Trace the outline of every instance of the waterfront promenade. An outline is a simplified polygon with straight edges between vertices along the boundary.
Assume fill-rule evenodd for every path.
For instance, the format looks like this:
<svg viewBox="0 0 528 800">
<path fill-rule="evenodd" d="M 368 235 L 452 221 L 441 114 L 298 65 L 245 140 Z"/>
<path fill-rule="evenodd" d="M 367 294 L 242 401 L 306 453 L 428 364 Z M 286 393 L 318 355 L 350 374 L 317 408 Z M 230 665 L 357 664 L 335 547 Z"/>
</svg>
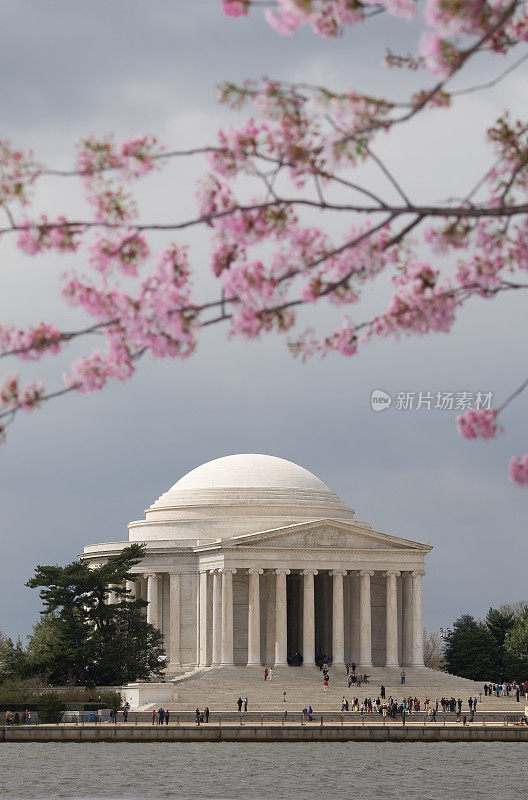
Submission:
<svg viewBox="0 0 528 800">
<path fill-rule="evenodd" d="M 324 721 L 324 717 L 304 724 L 297 722 L 242 722 L 212 723 L 200 725 L 186 723 L 161 726 L 146 723 L 128 724 L 110 724 L 106 723 L 11 726 L 0 726 L 0 743 L 35 742 L 62 742 L 66 743 L 105 742 L 283 742 L 345 741 L 374 742 L 528 742 L 528 727 L 508 721 L 498 722 L 479 721 L 467 724 L 459 723 L 410 721 L 403 724 L 399 721 L 385 720 L 363 722 Z"/>
</svg>

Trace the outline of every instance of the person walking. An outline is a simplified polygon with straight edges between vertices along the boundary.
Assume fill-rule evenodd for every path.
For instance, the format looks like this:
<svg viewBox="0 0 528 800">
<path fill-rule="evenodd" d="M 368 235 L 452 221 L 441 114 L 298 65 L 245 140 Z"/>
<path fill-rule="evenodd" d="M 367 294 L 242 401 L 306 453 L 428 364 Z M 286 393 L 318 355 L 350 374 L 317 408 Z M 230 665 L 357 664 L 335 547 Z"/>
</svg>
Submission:
<svg viewBox="0 0 528 800">
<path fill-rule="evenodd" d="M 210 712 L 208 707 L 207 706 L 204 710 L 204 720 L 207 724 L 209 721 L 209 716 Z"/>
<path fill-rule="evenodd" d="M 169 723 L 170 713 L 168 708 L 165 712 L 165 723 L 167 727 Z"/>
<path fill-rule="evenodd" d="M 248 699 L 246 696 L 244 699 L 244 712 L 247 712 L 248 708 Z"/>
<path fill-rule="evenodd" d="M 323 682 L 323 689 L 325 694 L 326 694 L 328 687 L 328 680 L 326 677 Z"/>
<path fill-rule="evenodd" d="M 155 725 L 156 723 L 156 712 L 154 709 L 152 712 L 152 724 Z"/>
<path fill-rule="evenodd" d="M 406 674 L 404 669 L 403 668 L 400 674 L 401 682 L 402 685 L 405 684 Z"/>
<path fill-rule="evenodd" d="M 269 668 L 265 667 L 264 674 L 264 680 L 267 681 L 268 677 L 268 669 Z"/>
<path fill-rule="evenodd" d="M 198 707 L 197 706 L 195 713 L 195 721 L 198 726 L 200 725 L 200 711 Z"/>
<path fill-rule="evenodd" d="M 382 683 L 380 690 L 380 695 L 381 699 L 385 699 L 386 694 L 386 690 L 384 685 Z"/>
<path fill-rule="evenodd" d="M 237 701 L 238 711 L 241 712 L 242 708 L 243 702 L 241 697 L 239 697 Z"/>
<path fill-rule="evenodd" d="M 158 712 L 158 725 L 162 725 L 164 720 L 165 712 L 163 708 L 161 706 Z"/>
<path fill-rule="evenodd" d="M 270 681 L 272 680 L 273 676 L 273 669 L 271 666 L 269 669 L 268 676 Z"/>
</svg>

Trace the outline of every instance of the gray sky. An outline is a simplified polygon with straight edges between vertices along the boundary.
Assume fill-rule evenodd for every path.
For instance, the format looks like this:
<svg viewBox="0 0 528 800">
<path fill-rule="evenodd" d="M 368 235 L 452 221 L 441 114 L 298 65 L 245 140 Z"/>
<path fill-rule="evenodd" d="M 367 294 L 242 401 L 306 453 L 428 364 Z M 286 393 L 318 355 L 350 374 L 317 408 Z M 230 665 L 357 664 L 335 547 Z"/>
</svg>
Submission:
<svg viewBox="0 0 528 800">
<path fill-rule="evenodd" d="M 206 460 L 237 452 L 264 452 L 291 459 L 317 474 L 365 519 L 384 532 L 433 543 L 424 584 L 425 626 L 448 626 L 460 613 L 484 614 L 489 606 L 525 598 L 527 492 L 510 485 L 506 473 L 510 455 L 527 451 L 524 397 L 504 415 L 505 435 L 493 442 L 465 442 L 455 433 L 455 412 L 390 410 L 375 415 L 369 406 L 370 391 L 494 391 L 500 402 L 525 377 L 527 320 L 520 294 L 489 302 L 473 301 L 449 335 L 373 343 L 356 359 L 331 358 L 302 365 L 292 360 L 280 336 L 250 343 L 227 340 L 225 329 L 210 329 L 203 334 L 197 354 L 189 362 L 144 361 L 133 381 L 86 397 L 68 397 L 16 422 L 0 455 L 1 536 L 4 558 L 0 588 L 0 631 L 25 636 L 38 616 L 39 598 L 23 586 L 37 563 L 64 563 L 75 558 L 85 544 L 126 538 L 126 525 L 183 474 Z M 216 128 L 231 121 L 227 111 L 216 106 L 214 87 L 219 80 L 267 75 L 405 94 L 400 75 L 378 68 L 387 43 L 406 51 L 411 48 L 417 31 L 401 21 L 352 31 L 338 42 L 328 42 L 303 31 L 292 39 L 279 37 L 256 15 L 249 20 L 229 21 L 220 14 L 217 0 L 186 2 L 138 1 L 7 0 L 0 3 L 2 22 L 0 37 L 2 137 L 35 149 L 36 156 L 54 166 L 70 166 L 75 143 L 83 136 L 114 131 L 118 137 L 152 132 L 170 147 L 212 142 Z M 468 188 L 489 162 L 482 129 L 509 104 L 522 115 L 526 73 L 521 72 L 487 95 L 472 95 L 451 114 L 438 111 L 379 144 L 379 149 L 414 198 L 438 200 Z M 22 324 L 43 318 L 69 322 L 83 320 L 55 299 L 59 275 L 73 263 L 53 257 L 24 258 L 3 241 L 1 319 Z M 195 162 L 175 165 L 146 184 L 140 199 L 144 216 L 151 219 L 188 217 L 195 207 L 192 182 L 202 168 Z M 37 198 L 49 211 L 76 213 L 84 208 L 73 183 L 49 181 Z M 192 233 L 178 241 L 190 241 L 197 286 L 205 293 L 210 285 L 207 240 Z M 51 382 L 69 359 L 33 367 L 33 375 Z M 362 319 L 386 291 L 381 285 L 367 294 Z M 316 322 L 329 329 L 341 317 L 323 311 Z M 485 61 L 474 69 L 472 78 L 487 79 L 492 67 Z M 329 224 L 338 236 L 351 222 L 344 220 Z M 371 186 L 381 187 L 379 175 L 364 173 Z"/>
</svg>

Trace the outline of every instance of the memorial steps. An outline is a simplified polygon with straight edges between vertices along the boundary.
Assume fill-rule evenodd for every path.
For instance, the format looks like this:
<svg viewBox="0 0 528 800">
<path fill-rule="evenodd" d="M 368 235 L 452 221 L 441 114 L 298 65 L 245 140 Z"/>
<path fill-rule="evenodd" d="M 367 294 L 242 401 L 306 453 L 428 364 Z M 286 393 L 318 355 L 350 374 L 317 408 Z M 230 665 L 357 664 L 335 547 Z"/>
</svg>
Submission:
<svg viewBox="0 0 528 800">
<path fill-rule="evenodd" d="M 212 710 L 236 711 L 237 697 L 248 698 L 248 710 L 253 712 L 277 710 L 297 711 L 310 704 L 318 711 L 340 711 L 343 695 L 350 701 L 355 695 L 361 699 L 377 697 L 382 683 L 386 686 L 386 697 L 417 696 L 423 704 L 426 695 L 432 701 L 443 696 L 461 697 L 464 704 L 463 709 L 467 714 L 467 701 L 470 696 L 478 696 L 483 689 L 483 684 L 423 667 L 406 667 L 406 682 L 404 686 L 400 682 L 400 668 L 374 667 L 369 670 L 370 677 L 368 683 L 348 688 L 345 668 L 330 668 L 329 688 L 324 695 L 321 670 L 314 668 L 297 668 L 281 667 L 273 668 L 273 679 L 264 681 L 264 668 L 227 666 L 197 670 L 175 679 L 174 684 L 178 700 L 159 704 L 173 711 L 186 711 L 207 706 Z M 481 710 L 510 709 L 514 711 L 524 707 L 524 701 L 516 704 L 515 697 L 487 698 L 482 695 Z M 143 706 L 142 710 L 153 709 L 156 704 Z"/>
</svg>

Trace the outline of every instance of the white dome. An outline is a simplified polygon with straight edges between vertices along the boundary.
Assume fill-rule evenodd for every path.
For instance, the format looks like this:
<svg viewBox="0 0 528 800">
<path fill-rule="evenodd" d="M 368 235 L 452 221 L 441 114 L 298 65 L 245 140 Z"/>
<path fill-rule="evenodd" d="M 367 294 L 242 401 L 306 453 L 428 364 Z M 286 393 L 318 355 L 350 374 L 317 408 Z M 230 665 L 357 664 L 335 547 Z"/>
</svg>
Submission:
<svg viewBox="0 0 528 800">
<path fill-rule="evenodd" d="M 228 538 L 244 533 L 250 533 L 300 522 L 331 518 L 349 520 L 354 519 L 354 512 L 316 476 L 302 467 L 279 457 L 259 454 L 236 454 L 212 460 L 187 473 L 146 510 L 146 520 L 129 523 L 130 540 L 176 540 L 190 544 L 192 540 L 204 542 Z"/>
<path fill-rule="evenodd" d="M 236 488 L 294 489 L 324 491 L 330 491 L 322 481 L 306 469 L 290 461 L 274 456 L 258 454 L 237 454 L 216 459 L 203 464 L 188 473 L 172 486 L 169 492 L 177 492 L 181 490 Z"/>
</svg>

